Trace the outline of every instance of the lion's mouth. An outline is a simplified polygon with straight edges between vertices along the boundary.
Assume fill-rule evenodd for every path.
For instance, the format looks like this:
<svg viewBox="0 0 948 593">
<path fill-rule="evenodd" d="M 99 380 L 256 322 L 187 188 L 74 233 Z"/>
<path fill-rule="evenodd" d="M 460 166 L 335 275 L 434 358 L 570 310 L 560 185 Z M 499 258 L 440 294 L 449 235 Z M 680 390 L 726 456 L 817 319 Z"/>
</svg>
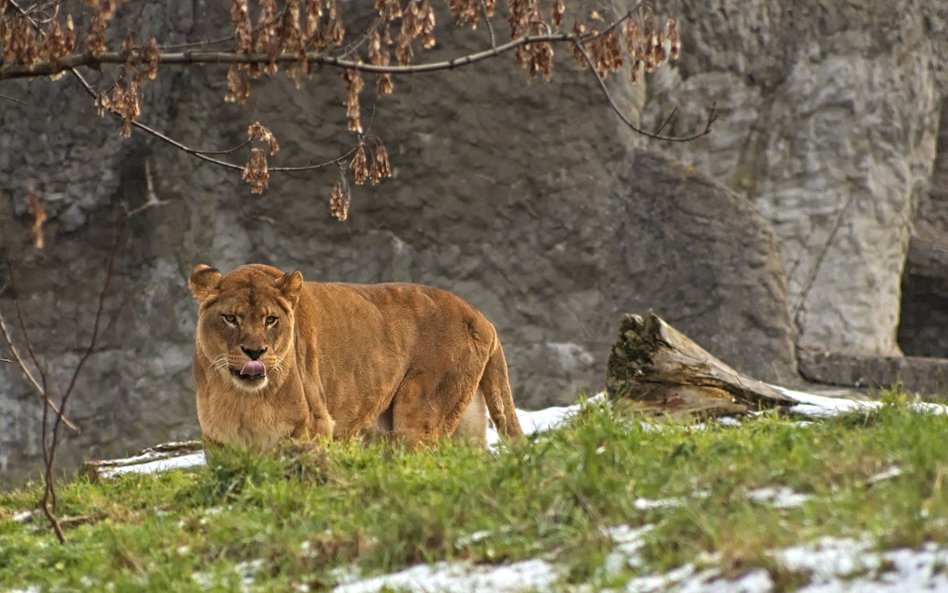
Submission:
<svg viewBox="0 0 948 593">
<path fill-rule="evenodd" d="M 245 363 L 240 370 L 230 368 L 231 375 L 243 382 L 252 383 L 258 382 L 266 378 L 267 374 L 267 370 L 266 366 L 263 362 L 256 360 L 250 360 Z"/>
</svg>

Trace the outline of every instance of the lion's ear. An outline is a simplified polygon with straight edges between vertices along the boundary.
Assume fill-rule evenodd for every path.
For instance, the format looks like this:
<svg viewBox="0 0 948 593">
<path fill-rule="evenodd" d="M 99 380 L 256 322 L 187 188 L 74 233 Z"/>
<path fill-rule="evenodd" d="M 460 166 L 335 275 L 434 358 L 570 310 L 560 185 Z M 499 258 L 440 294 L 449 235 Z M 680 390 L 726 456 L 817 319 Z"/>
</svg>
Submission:
<svg viewBox="0 0 948 593">
<path fill-rule="evenodd" d="M 283 297 L 295 308 L 303 288 L 304 284 L 302 273 L 298 271 L 286 273 L 280 278 L 276 280 L 275 285 L 280 291 Z"/>
<path fill-rule="evenodd" d="M 205 264 L 199 264 L 192 269 L 188 284 L 190 289 L 195 300 L 200 303 L 217 294 L 218 289 L 222 276 L 218 270 Z"/>
</svg>

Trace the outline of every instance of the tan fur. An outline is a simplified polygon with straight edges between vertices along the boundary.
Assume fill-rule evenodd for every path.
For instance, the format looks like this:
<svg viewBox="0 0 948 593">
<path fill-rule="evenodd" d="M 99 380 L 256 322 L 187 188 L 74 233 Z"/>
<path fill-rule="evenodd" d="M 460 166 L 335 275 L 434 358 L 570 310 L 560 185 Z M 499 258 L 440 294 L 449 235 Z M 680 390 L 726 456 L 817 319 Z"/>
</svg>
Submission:
<svg viewBox="0 0 948 593">
<path fill-rule="evenodd" d="M 269 266 L 251 264 L 224 275 L 204 264 L 194 268 L 188 284 L 199 306 L 193 366 L 198 415 L 204 438 L 208 441 L 267 449 L 286 438 L 347 437 L 393 434 L 411 445 L 450 436 L 484 444 L 487 410 L 503 436 L 516 439 L 524 436 L 515 413 L 503 351 L 494 327 L 480 312 L 454 294 L 431 287 L 399 283 L 371 285 L 304 282 L 299 272 L 286 273 Z M 266 349 L 260 358 L 269 371 L 261 381 L 245 381 L 235 375 L 250 358 L 245 352 Z M 223 315 L 236 315 L 237 324 L 228 323 Z M 270 328 L 266 326 L 267 317 L 278 319 Z"/>
</svg>

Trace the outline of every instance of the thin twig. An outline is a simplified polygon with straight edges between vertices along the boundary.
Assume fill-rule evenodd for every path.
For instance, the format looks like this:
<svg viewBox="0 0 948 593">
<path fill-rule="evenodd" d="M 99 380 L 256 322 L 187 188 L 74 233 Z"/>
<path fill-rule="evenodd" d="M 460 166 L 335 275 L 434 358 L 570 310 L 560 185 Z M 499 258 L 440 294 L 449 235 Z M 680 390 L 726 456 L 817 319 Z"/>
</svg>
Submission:
<svg viewBox="0 0 948 593">
<path fill-rule="evenodd" d="M 44 491 L 40 506 L 60 544 L 64 544 L 66 540 L 62 528 L 56 515 L 56 500 L 53 471 L 54 457 L 54 450 L 48 440 L 48 407 L 44 406 L 42 415 L 41 438 L 44 466 Z M 44 375 L 43 382 L 44 395 L 47 387 Z M 62 414 L 58 413 L 56 418 L 62 418 Z"/>
<path fill-rule="evenodd" d="M 229 149 L 217 150 L 200 150 L 194 149 L 199 153 L 205 155 L 220 155 L 231 154 L 245 147 L 251 143 L 253 139 L 249 138 L 237 145 Z"/>
<path fill-rule="evenodd" d="M 1 99 L 13 102 L 20 105 L 24 105 L 25 107 L 26 103 L 25 102 L 21 100 L 2 93 L 0 93 L 0 99 Z"/>
<path fill-rule="evenodd" d="M 41 398 L 43 398 L 47 406 L 57 415 L 61 415 L 59 407 L 53 402 L 49 398 L 45 390 L 29 369 L 13 342 L 1 311 L 0 313 L 0 332 L 10 352 L 14 357 L 18 366 L 30 384 Z M 72 430 L 78 433 L 79 429 L 76 425 L 67 418 L 62 421 Z"/>
<path fill-rule="evenodd" d="M 150 161 L 146 159 L 145 164 L 145 176 L 146 188 L 145 192 L 146 198 L 144 202 L 136 208 L 130 209 L 127 203 L 123 201 L 122 204 L 126 219 L 130 219 L 142 212 L 150 208 L 163 206 L 169 203 L 169 200 L 160 200 L 155 191 L 153 177 L 151 172 Z"/>
<path fill-rule="evenodd" d="M 497 48 L 496 41 L 495 32 L 489 14 L 488 8 L 485 0 L 480 0 L 481 7 L 488 32 L 492 48 Z"/>
<path fill-rule="evenodd" d="M 30 360 L 39 373 L 39 377 L 43 393 L 47 395 L 47 375 L 34 350 L 32 341 L 27 330 L 25 319 L 19 298 L 14 298 L 14 305 L 21 334 Z"/>
<path fill-rule="evenodd" d="M 669 114 L 656 129 L 652 134 L 659 134 L 676 115 L 678 109 L 676 105 Z"/>
<path fill-rule="evenodd" d="M 602 92 L 612 110 L 621 120 L 624 124 L 635 132 L 653 139 L 676 142 L 688 142 L 702 137 L 710 133 L 712 125 L 717 119 L 716 104 L 711 105 L 705 127 L 701 132 L 687 136 L 666 136 L 659 133 L 646 131 L 638 126 L 627 117 L 618 106 L 608 88 L 605 81 L 595 68 L 594 62 L 582 43 L 577 41 L 573 43 L 583 57 L 587 65 L 595 77 Z M 659 132 L 664 128 L 667 122 L 658 127 Z"/>
</svg>

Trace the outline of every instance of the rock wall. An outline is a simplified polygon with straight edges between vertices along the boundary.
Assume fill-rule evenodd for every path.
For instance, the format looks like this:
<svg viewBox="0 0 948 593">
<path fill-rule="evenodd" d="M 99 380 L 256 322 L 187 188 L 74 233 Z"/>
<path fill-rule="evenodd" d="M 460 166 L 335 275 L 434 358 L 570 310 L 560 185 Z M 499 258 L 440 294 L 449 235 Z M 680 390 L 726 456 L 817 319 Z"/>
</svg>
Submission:
<svg viewBox="0 0 948 593">
<path fill-rule="evenodd" d="M 663 71 L 651 79 L 645 121 L 653 125 L 672 107 L 683 113 L 679 126 L 696 126 L 703 116 L 701 106 L 716 102 L 721 115 L 713 134 L 702 141 L 667 148 L 684 163 L 695 166 L 754 202 L 773 226 L 789 276 L 790 302 L 798 320 L 800 347 L 874 355 L 900 354 L 896 336 L 899 321 L 900 283 L 916 206 L 927 199 L 935 160 L 939 114 L 948 91 L 948 4 L 940 1 L 862 2 L 842 3 L 808 0 L 792 2 L 717 0 L 677 0 L 671 3 L 683 15 L 684 57 L 677 67 Z"/>
<path fill-rule="evenodd" d="M 156 201 L 132 219 L 121 243 L 103 338 L 83 373 L 67 414 L 83 428 L 68 438 L 63 460 L 122 454 L 157 441 L 197 435 L 190 378 L 190 354 L 195 311 L 185 286 L 191 266 L 202 261 L 226 269 L 251 260 L 300 269 L 308 279 L 361 282 L 400 280 L 436 284 L 461 294 L 495 321 L 507 351 L 515 397 L 524 408 L 564 402 L 601 387 L 608 350 L 621 313 L 653 309 L 719 357 L 749 374 L 776 381 L 793 380 L 795 369 L 785 270 L 771 228 L 752 203 L 692 167 L 682 166 L 620 126 L 589 77 L 562 55 L 552 84 L 531 83 L 505 58 L 455 72 L 399 80 L 395 96 L 377 101 L 368 92 L 362 107 L 375 132 L 387 142 L 395 177 L 377 188 L 357 188 L 347 224 L 329 218 L 330 174 L 275 176 L 263 197 L 251 196 L 236 174 L 200 162 L 147 138 L 118 139 L 116 122 L 99 120 L 69 76 L 59 81 L 4 85 L 3 92 L 23 99 L 27 105 L 5 104 L 0 112 L 0 257 L 16 259 L 13 287 L 0 294 L 0 308 L 10 317 L 14 287 L 24 306 L 33 343 L 55 384 L 62 384 L 90 332 L 91 318 L 123 203 L 132 208 Z M 259 118 L 272 128 L 283 149 L 273 165 L 326 161 L 352 144 L 343 127 L 342 88 L 332 71 L 304 83 L 299 94 L 283 79 L 255 84 L 251 103 L 245 107 L 223 104 L 223 70 L 210 68 L 165 69 L 147 92 L 142 120 L 191 146 L 220 148 L 239 144 L 249 122 Z M 0 468 L 7 479 L 35 470 L 39 452 L 39 404 L 16 371 L 0 365 Z M 213 37 L 228 17 L 199 2 L 176 5 L 159 19 L 154 4 L 119 15 L 173 29 L 179 38 Z M 31 185 L 49 203 L 46 249 L 31 248 L 25 189 Z M 457 31 L 442 39 L 444 48 L 477 49 L 487 42 L 485 31 Z M 621 107 L 637 114 L 645 95 L 640 92 L 618 92 Z M 445 57 L 448 49 L 436 49 L 430 58 Z"/>
</svg>

